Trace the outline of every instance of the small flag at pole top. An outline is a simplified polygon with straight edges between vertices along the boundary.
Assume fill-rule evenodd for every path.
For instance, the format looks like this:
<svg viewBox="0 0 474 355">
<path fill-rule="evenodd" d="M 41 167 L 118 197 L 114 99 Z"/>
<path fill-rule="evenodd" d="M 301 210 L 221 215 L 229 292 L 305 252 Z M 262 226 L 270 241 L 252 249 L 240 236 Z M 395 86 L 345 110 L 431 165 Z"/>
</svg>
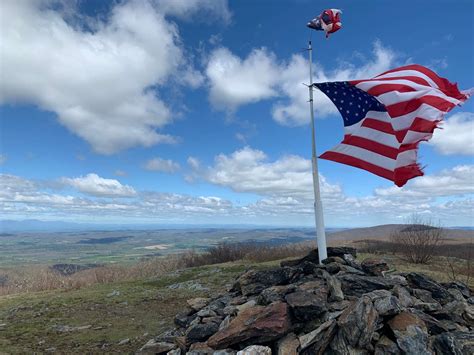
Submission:
<svg viewBox="0 0 474 355">
<path fill-rule="evenodd" d="M 420 65 L 409 65 L 385 72 L 371 79 L 340 82 L 314 83 L 335 105 L 341 114 L 344 122 L 344 140 L 332 149 L 322 154 L 320 158 L 330 160 L 360 168 L 390 180 L 400 187 L 412 178 L 423 175 L 422 170 L 417 161 L 418 144 L 431 138 L 445 114 L 468 99 L 472 93 L 472 89 L 467 91 L 460 91 L 456 85 L 441 77 L 429 69 Z"/>
<path fill-rule="evenodd" d="M 339 30 L 342 26 L 340 16 L 342 11 L 338 9 L 325 9 L 320 15 L 316 17 L 307 24 L 307 27 L 317 30 L 321 31 L 325 31 L 327 39 L 330 33 L 331 34 Z"/>
</svg>

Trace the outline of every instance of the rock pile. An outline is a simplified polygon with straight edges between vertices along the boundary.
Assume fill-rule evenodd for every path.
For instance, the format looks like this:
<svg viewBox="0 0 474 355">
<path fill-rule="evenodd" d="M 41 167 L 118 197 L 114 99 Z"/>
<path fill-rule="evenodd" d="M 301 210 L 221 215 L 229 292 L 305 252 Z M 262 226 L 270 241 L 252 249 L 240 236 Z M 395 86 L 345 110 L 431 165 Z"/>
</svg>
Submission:
<svg viewBox="0 0 474 355">
<path fill-rule="evenodd" d="M 459 282 L 441 284 L 419 273 L 387 274 L 388 266 L 383 260 L 377 259 L 364 260 L 361 265 L 355 261 L 356 251 L 351 248 L 328 248 L 329 257 L 320 266 L 316 251 L 302 259 L 283 263 L 280 268 L 262 271 L 248 271 L 241 275 L 227 293 L 213 299 L 199 298 L 188 301 L 189 308 L 174 317 L 177 328 L 149 341 L 139 352 L 174 355 L 244 355 L 275 354 L 282 355 L 305 354 L 474 354 L 474 298 L 470 288 Z"/>
</svg>

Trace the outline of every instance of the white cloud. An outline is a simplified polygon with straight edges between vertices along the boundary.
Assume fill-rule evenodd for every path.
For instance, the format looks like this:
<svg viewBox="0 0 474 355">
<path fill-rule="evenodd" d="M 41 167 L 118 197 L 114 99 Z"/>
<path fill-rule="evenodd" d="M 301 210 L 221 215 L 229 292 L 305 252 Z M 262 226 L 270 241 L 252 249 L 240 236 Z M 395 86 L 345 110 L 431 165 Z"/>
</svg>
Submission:
<svg viewBox="0 0 474 355">
<path fill-rule="evenodd" d="M 198 159 L 194 157 L 190 156 L 189 158 L 188 156 L 187 162 L 191 169 L 196 170 L 200 168 L 200 163 L 199 159 Z"/>
<path fill-rule="evenodd" d="M 307 58 L 299 54 L 292 56 L 289 62 L 279 61 L 275 54 L 265 49 L 255 49 L 245 58 L 240 58 L 225 48 L 219 48 L 212 53 L 206 69 L 206 74 L 210 83 L 210 100 L 215 108 L 232 112 L 240 106 L 270 98 L 278 98 L 278 102 L 273 106 L 272 113 L 274 119 L 281 124 L 288 125 L 301 125 L 309 122 L 308 90 L 302 83 L 308 83 L 309 70 Z M 359 66 L 346 62 L 340 63 L 335 70 L 328 71 L 317 62 L 314 66 L 314 81 L 340 81 L 359 78 L 369 78 L 386 70 L 393 66 L 396 56 L 393 51 L 376 41 L 372 53 L 372 58 L 362 58 L 364 64 Z M 337 111 L 330 100 L 319 91 L 314 90 L 314 100 L 316 117 L 324 117 Z"/>
<path fill-rule="evenodd" d="M 0 165 L 3 165 L 7 160 L 7 156 L 4 154 L 0 154 Z"/>
<path fill-rule="evenodd" d="M 254 102 L 276 96 L 277 92 L 274 88 L 278 81 L 278 69 L 275 64 L 276 59 L 275 55 L 269 52 L 264 48 L 253 50 L 248 57 L 242 60 L 225 48 L 220 48 L 212 52 L 207 66 L 206 73 L 210 83 L 210 98 L 211 102 L 216 108 L 233 110 L 243 104 Z"/>
<path fill-rule="evenodd" d="M 462 154 L 463 155 L 474 155 L 474 113 L 468 112 L 460 112 L 451 116 L 443 122 L 440 130 L 436 130 L 432 138 L 429 142 L 429 144 L 434 146 L 437 151 L 444 155 Z"/>
<path fill-rule="evenodd" d="M 162 172 L 171 173 L 175 172 L 180 169 L 180 165 L 177 163 L 171 160 L 163 159 L 158 157 L 156 158 L 151 159 L 145 163 L 144 167 L 146 170 Z"/>
<path fill-rule="evenodd" d="M 221 154 L 216 157 L 214 166 L 210 167 L 204 174 L 204 178 L 210 182 L 215 184 L 229 187 L 237 192 L 247 192 L 254 193 L 265 196 L 312 198 L 312 186 L 311 161 L 294 155 L 284 156 L 272 162 L 268 161 L 268 158 L 264 152 L 246 147 L 229 155 Z M 338 194 L 342 191 L 339 186 L 329 184 L 324 177 L 321 176 L 321 190 L 323 195 L 331 195 Z"/>
<path fill-rule="evenodd" d="M 301 166 L 297 163 L 294 169 L 288 168 L 296 178 L 291 178 L 279 169 L 292 160 L 282 157 L 272 162 L 261 152 L 248 149 L 229 155 L 227 159 L 234 159 L 249 175 L 240 175 L 244 182 L 238 182 L 216 170 L 217 164 L 209 169 L 219 184 L 239 191 L 259 194 L 255 202 L 235 205 L 229 200 L 216 196 L 194 196 L 153 191 L 137 191 L 127 199 L 118 199 L 117 192 L 128 187 L 121 184 L 109 183 L 117 180 L 99 179 L 108 182 L 100 189 L 93 183 L 81 184 L 84 188 L 91 190 L 87 197 L 77 197 L 54 191 L 61 187 L 49 182 L 33 181 L 16 176 L 0 174 L 0 210 L 2 215 L 17 218 L 37 218 L 87 220 L 106 220 L 124 223 L 139 221 L 178 223 L 234 223 L 237 219 L 240 223 L 304 225 L 314 225 L 314 215 L 311 185 L 303 175 L 304 158 Z M 458 175 L 456 179 L 448 181 L 441 180 L 442 184 L 453 183 L 459 187 L 445 193 L 442 188 L 434 189 L 425 182 L 418 192 L 413 186 L 408 193 L 398 188 L 375 191 L 372 195 L 356 197 L 346 195 L 338 185 L 331 184 L 321 177 L 325 218 L 328 226 L 358 226 L 388 223 L 402 223 L 413 213 L 427 214 L 447 225 L 472 225 L 474 202 L 472 188 L 467 187 L 467 182 L 456 182 L 464 174 L 472 173 L 463 166 L 454 168 L 451 174 Z M 435 175 L 434 179 L 450 175 L 450 170 Z M 265 178 L 262 184 L 252 173 L 259 174 Z M 298 187 L 301 182 L 305 188 Z"/>
<path fill-rule="evenodd" d="M 65 184 L 69 185 L 81 192 L 89 195 L 103 197 L 130 197 L 136 195 L 136 191 L 131 187 L 127 185 L 123 185 L 117 180 L 103 178 L 93 173 L 88 174 L 88 175 L 75 178 L 62 178 L 61 181 Z"/>
<path fill-rule="evenodd" d="M 227 0 L 156 0 L 155 3 L 159 10 L 165 14 L 175 16 L 185 20 L 191 20 L 192 15 L 194 21 L 201 22 L 209 21 L 216 18 L 221 20 L 225 23 L 229 23 L 231 19 L 232 14 L 229 8 Z M 200 16 L 193 17 L 197 14 Z"/>
<path fill-rule="evenodd" d="M 175 138 L 156 131 L 173 121 L 170 109 L 160 98 L 157 91 L 172 79 L 178 82 L 177 73 L 185 73 L 183 80 L 195 87 L 203 83 L 202 75 L 194 70 L 184 55 L 176 25 L 168 20 L 148 0 L 121 2 L 114 6 L 106 20 L 93 20 L 89 31 L 66 21 L 62 12 L 53 9 L 53 1 L 0 1 L 0 11 L 2 15 L 2 40 L 0 46 L 2 57 L 2 89 L 0 95 L 0 103 L 29 102 L 56 113 L 61 124 L 91 144 L 98 153 L 109 154 L 137 145 L 150 146 L 159 143 L 173 143 Z M 182 11 L 173 11 L 185 15 L 194 13 L 202 3 L 208 8 L 212 7 L 209 1 L 176 2 L 159 2 L 175 8 L 182 6 Z"/>
<path fill-rule="evenodd" d="M 375 192 L 377 196 L 389 196 L 394 198 L 398 196 L 407 198 L 424 197 L 429 198 L 447 196 L 464 195 L 474 193 L 474 165 L 459 165 L 450 169 L 446 169 L 436 174 L 423 176 L 409 181 L 409 183 L 402 188 L 392 187 L 384 189 L 376 189 Z"/>
</svg>

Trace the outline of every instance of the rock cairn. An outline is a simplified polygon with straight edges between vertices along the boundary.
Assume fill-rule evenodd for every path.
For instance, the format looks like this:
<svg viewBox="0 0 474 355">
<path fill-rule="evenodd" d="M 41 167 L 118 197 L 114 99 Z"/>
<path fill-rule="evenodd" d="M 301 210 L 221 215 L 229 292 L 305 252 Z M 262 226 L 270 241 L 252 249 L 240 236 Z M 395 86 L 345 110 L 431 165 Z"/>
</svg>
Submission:
<svg viewBox="0 0 474 355">
<path fill-rule="evenodd" d="M 474 299 L 472 292 L 465 284 L 458 282 L 441 284 L 424 275 L 417 273 L 387 274 L 388 264 L 380 259 L 367 259 L 360 264 L 355 260 L 356 252 L 354 248 L 328 248 L 329 257 L 319 266 L 317 249 L 302 259 L 283 262 L 279 268 L 261 271 L 250 270 L 242 274 L 228 292 L 214 299 L 199 298 L 188 300 L 188 308 L 175 316 L 176 329 L 167 332 L 151 340 L 140 349 L 140 353 L 149 353 L 175 355 L 239 355 L 352 354 L 474 354 Z"/>
</svg>

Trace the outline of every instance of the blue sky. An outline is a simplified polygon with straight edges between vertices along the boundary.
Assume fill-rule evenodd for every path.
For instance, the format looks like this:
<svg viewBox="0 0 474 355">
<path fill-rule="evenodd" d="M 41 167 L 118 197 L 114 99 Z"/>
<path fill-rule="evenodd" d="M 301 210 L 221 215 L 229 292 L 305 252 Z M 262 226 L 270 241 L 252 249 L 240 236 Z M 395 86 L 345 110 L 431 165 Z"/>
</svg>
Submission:
<svg viewBox="0 0 474 355">
<path fill-rule="evenodd" d="M 310 36 L 314 45 L 315 81 L 365 79 L 389 69 L 409 63 L 423 64 L 467 90 L 474 85 L 473 2 L 465 1 L 405 1 L 208 1 L 42 1 L 34 2 L 1 2 L 0 160 L 0 213 L 3 220 L 28 218 L 106 223 L 190 223 L 298 225 L 313 225 L 309 117 L 306 87 L 308 68 L 304 49 Z M 359 226 L 404 222 L 413 212 L 448 225 L 474 225 L 474 105 L 472 100 L 448 113 L 443 130 L 438 130 L 430 143 L 421 145 L 419 156 L 426 176 L 414 179 L 401 189 L 370 173 L 329 161 L 319 160 L 326 226 Z M 319 93 L 315 93 L 317 150 L 321 153 L 337 144 L 342 138 L 342 121 L 330 102 Z M 326 8 L 342 8 L 343 29 L 326 40 L 323 33 L 307 30 L 305 23 Z"/>
</svg>

